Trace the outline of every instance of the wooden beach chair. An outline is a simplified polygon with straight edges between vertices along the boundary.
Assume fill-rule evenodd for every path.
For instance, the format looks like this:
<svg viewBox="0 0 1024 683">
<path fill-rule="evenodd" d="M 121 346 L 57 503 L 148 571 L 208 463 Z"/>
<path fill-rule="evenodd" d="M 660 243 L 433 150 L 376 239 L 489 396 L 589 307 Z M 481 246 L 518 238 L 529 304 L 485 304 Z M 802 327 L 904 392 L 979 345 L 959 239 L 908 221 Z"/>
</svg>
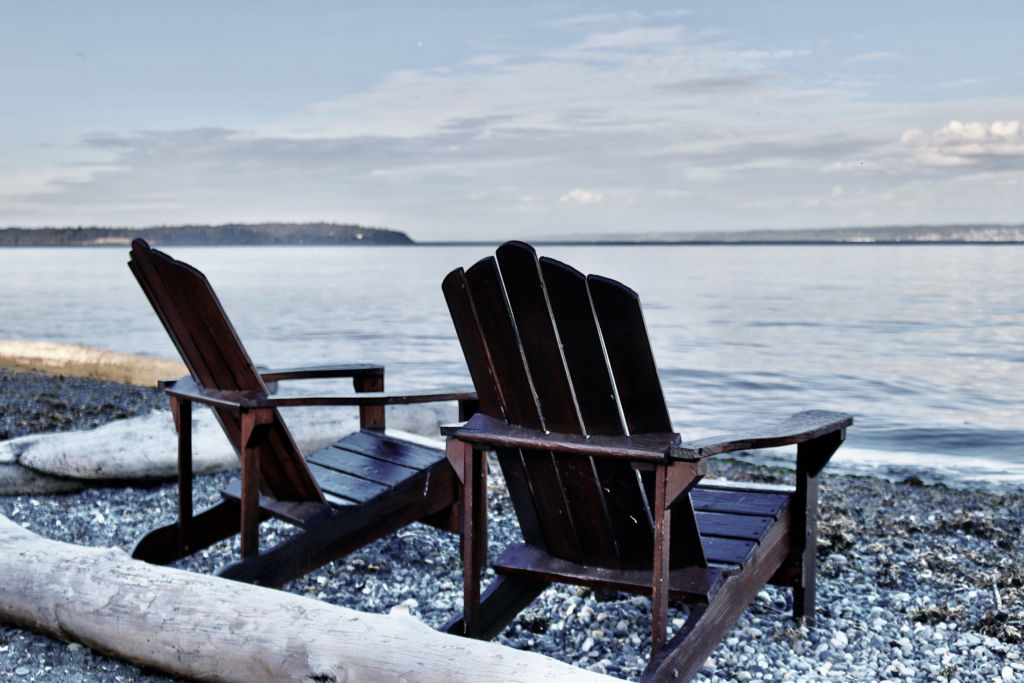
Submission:
<svg viewBox="0 0 1024 683">
<path fill-rule="evenodd" d="M 135 546 L 133 557 L 164 565 L 241 532 L 241 559 L 219 570 L 221 576 L 276 587 L 412 522 L 422 520 L 453 531 L 459 483 L 442 450 L 417 442 L 413 436 L 385 432 L 385 405 L 402 403 L 459 400 L 461 413 L 476 403 L 471 388 L 413 395 L 383 393 L 384 367 L 366 364 L 259 372 L 254 366 L 203 273 L 160 252 L 139 238 L 132 243 L 130 266 L 191 373 L 166 386 L 178 432 L 179 521 L 151 531 Z M 193 515 L 191 420 L 193 402 L 210 406 L 241 458 L 241 479 L 224 490 L 222 503 Z M 359 406 L 360 430 L 303 459 L 277 408 L 301 405 Z M 351 376 L 356 394 L 348 396 L 280 398 L 270 396 L 265 383 L 284 380 Z M 263 552 L 259 547 L 258 524 L 271 516 L 301 527 L 304 531 Z"/>
<path fill-rule="evenodd" d="M 442 286 L 482 409 L 448 439 L 447 453 L 463 483 L 464 615 L 445 627 L 451 632 L 487 639 L 494 637 L 552 581 L 652 596 L 651 658 L 644 680 L 688 680 L 698 669 L 767 582 L 793 587 L 795 617 L 814 617 L 816 521 L 818 474 L 844 439 L 851 416 L 823 411 L 802 412 L 771 426 L 688 443 L 673 433 L 636 293 L 618 282 L 594 275 L 585 276 L 561 262 L 537 256 L 529 245 L 511 241 L 467 270 L 457 269 L 447 276 Z M 726 483 L 698 485 L 707 470 L 706 457 L 725 452 L 797 444 L 795 489 Z M 498 577 L 481 596 L 480 574 L 486 563 L 486 449 L 495 451 L 526 543 L 509 545 L 493 565 Z M 667 632 L 669 598 L 690 603 L 688 620 L 669 640 Z"/>
</svg>

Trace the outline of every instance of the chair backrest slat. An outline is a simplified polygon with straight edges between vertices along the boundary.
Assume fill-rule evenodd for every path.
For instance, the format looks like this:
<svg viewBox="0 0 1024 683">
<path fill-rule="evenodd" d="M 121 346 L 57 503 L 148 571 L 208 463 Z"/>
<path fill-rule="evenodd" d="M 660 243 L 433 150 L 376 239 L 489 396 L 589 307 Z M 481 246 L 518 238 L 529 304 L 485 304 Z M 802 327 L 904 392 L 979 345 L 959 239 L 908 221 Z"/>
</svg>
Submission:
<svg viewBox="0 0 1024 683">
<path fill-rule="evenodd" d="M 541 258 L 541 267 L 553 315 L 556 320 L 561 343 L 586 433 L 594 435 L 621 435 L 625 432 L 599 329 L 595 317 L 585 276 L 566 264 L 547 258 Z M 618 550 L 620 567 L 625 569 L 642 568 L 649 565 L 653 536 L 645 495 L 641 488 L 638 474 L 629 464 L 599 458 L 593 460 L 601 488 L 605 495 L 605 512 L 612 527 Z"/>
<path fill-rule="evenodd" d="M 492 375 L 501 397 L 504 417 L 512 423 L 535 429 L 544 429 L 530 375 L 525 364 L 517 330 L 508 303 L 496 260 L 489 258 L 475 264 L 466 274 L 482 335 L 490 360 Z M 533 505 L 543 537 L 543 547 L 551 552 L 560 552 L 568 559 L 577 561 L 581 559 L 564 491 L 560 484 L 551 454 L 524 449 L 518 452 L 531 498 L 544 501 L 543 505 Z M 512 460 L 512 453 L 503 453 L 503 460 Z"/>
<path fill-rule="evenodd" d="M 534 387 L 543 428 L 553 431 L 571 433 L 584 433 L 572 386 L 563 356 L 536 255 L 529 246 L 519 243 L 508 243 L 497 250 L 497 258 L 513 318 L 519 335 L 524 359 Z M 619 567 L 617 548 L 605 504 L 605 498 L 591 458 L 558 458 L 548 452 L 536 454 L 540 467 L 536 477 L 545 479 L 543 486 L 551 488 L 550 476 L 552 465 L 557 478 L 554 484 L 560 490 L 573 536 L 558 541 L 567 548 L 562 552 L 567 558 L 589 565 Z"/>
<path fill-rule="evenodd" d="M 565 264 L 546 257 L 539 260 L 553 316 L 556 321 L 560 340 L 582 420 L 588 434 L 617 436 L 625 433 L 590 299 L 585 275 Z"/>
<path fill-rule="evenodd" d="M 597 275 L 589 275 L 587 279 L 593 305 L 600 327 L 624 418 L 630 434 L 672 432 L 672 427 L 651 347 L 638 295 L 630 288 L 617 281 Z M 689 497 L 684 497 L 674 507 L 671 537 L 671 566 L 705 566 L 706 562 L 693 509 Z M 641 478 L 648 501 L 654 501 L 654 482 L 649 475 Z"/>
<path fill-rule="evenodd" d="M 202 273 L 188 265 L 150 248 L 143 240 L 135 240 L 132 245 L 130 267 L 135 275 L 197 384 L 207 389 L 267 392 L 266 388 L 210 285 Z M 281 500 L 324 500 L 321 492 L 285 425 L 275 409 L 273 422 L 266 439 L 259 448 L 261 490 Z M 218 408 L 215 413 L 233 447 L 238 451 L 241 432 L 240 416 L 228 410 Z"/>
<path fill-rule="evenodd" d="M 483 413 L 497 419 L 506 419 L 502 395 L 498 387 L 488 346 L 477 310 L 477 303 L 471 293 L 467 274 L 461 267 L 450 273 L 444 280 L 442 287 Z M 534 503 L 521 453 L 514 449 L 498 449 L 497 454 L 508 491 L 519 521 L 522 533 L 526 542 L 539 547 L 546 547 L 543 530 Z"/>
<path fill-rule="evenodd" d="M 452 316 L 471 378 L 477 393 L 481 411 L 486 415 L 499 419 L 504 419 L 504 415 L 501 398 L 490 367 L 490 361 L 477 317 L 474 303 L 470 295 L 466 273 L 461 267 L 449 273 L 443 281 L 442 289 Z"/>
<path fill-rule="evenodd" d="M 621 407 L 630 433 L 672 432 L 672 428 L 647 333 L 638 296 L 634 291 L 618 282 L 601 276 L 589 275 L 588 285 L 613 375 Z"/>
</svg>

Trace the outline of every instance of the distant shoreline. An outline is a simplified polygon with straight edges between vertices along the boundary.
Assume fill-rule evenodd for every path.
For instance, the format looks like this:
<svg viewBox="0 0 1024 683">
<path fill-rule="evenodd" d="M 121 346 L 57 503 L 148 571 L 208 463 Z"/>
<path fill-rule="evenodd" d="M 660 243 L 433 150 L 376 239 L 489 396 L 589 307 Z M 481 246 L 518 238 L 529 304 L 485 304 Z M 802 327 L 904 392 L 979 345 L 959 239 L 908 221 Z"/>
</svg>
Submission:
<svg viewBox="0 0 1024 683">
<path fill-rule="evenodd" d="M 911 247 L 932 246 L 941 247 L 970 246 L 1024 246 L 1024 240 L 1018 241 L 882 241 L 873 242 L 853 241 L 796 240 L 778 241 L 635 241 L 555 241 L 523 240 L 536 247 L 570 247 L 574 246 L 601 247 L 685 246 L 694 247 L 779 247 L 805 246 L 866 247 L 888 246 Z M 152 242 L 155 248 L 182 247 L 221 248 L 242 247 L 422 247 L 426 248 L 445 247 L 496 247 L 503 243 L 499 240 L 489 241 L 440 241 L 410 242 L 401 244 L 368 242 L 342 243 L 279 242 L 273 243 L 181 243 L 167 244 Z M 131 243 L 119 244 L 0 244 L 0 249 L 126 249 Z"/>
<path fill-rule="evenodd" d="M 604 241 L 539 240 L 524 240 L 535 246 L 761 246 L 945 246 L 1024 246 L 1024 240 L 1004 241 L 955 241 L 951 240 L 939 241 L 924 241 L 895 240 L 889 241 L 854 241 L 798 240 L 772 241 L 768 240 L 750 241 L 703 240 L 699 241 L 688 241 L 684 240 L 672 241 L 645 240 L 639 241 L 615 240 Z M 416 242 L 409 246 L 441 247 L 460 246 L 489 246 L 500 245 L 502 241 L 432 241 L 428 242 Z"/>
<path fill-rule="evenodd" d="M 915 247 L 931 246 L 940 247 L 973 246 L 993 247 L 1004 246 L 1018 247 L 1024 245 L 1024 241 L 881 241 L 877 242 L 837 241 L 753 241 L 749 242 L 725 241 L 550 241 L 523 240 L 536 247 L 638 247 L 661 246 L 688 247 L 786 247 L 803 246 L 846 247 L 877 247 L 882 246 Z M 408 247 L 427 248 L 450 247 L 496 247 L 502 245 L 502 240 L 473 242 L 467 241 L 411 242 L 403 244 L 366 242 L 362 243 L 319 244 L 313 243 L 215 243 L 211 244 L 189 243 L 164 244 L 154 241 L 153 246 L 160 249 L 183 247 L 213 248 L 252 247 L 256 248 L 307 247 Z M 0 249 L 56 249 L 60 250 L 83 249 L 127 249 L 131 244 L 81 244 L 69 245 L 23 244 L 14 245 L 0 244 Z"/>
<path fill-rule="evenodd" d="M 349 224 L 323 223 L 264 223 L 248 224 L 165 226 L 138 228 L 69 227 L 23 228 L 18 227 L 0 228 L 0 247 L 126 247 L 139 236 L 159 247 L 198 246 L 493 246 L 505 240 L 434 240 L 416 241 L 400 231 Z M 554 246 L 853 246 L 958 245 L 1011 246 L 1024 244 L 1024 225 L 969 224 L 965 225 L 760 230 L 703 232 L 676 232 L 596 235 L 566 234 L 545 238 L 524 238 L 535 245 Z"/>
<path fill-rule="evenodd" d="M 142 238 L 157 246 L 232 246 L 255 245 L 305 245 L 310 246 L 412 244 L 412 240 L 405 234 L 399 231 L 348 224 L 322 223 L 263 223 L 249 224 L 162 226 L 139 228 L 85 227 L 54 227 L 32 228 L 11 227 L 0 229 L 0 247 L 81 247 L 128 247 L 135 238 Z"/>
</svg>

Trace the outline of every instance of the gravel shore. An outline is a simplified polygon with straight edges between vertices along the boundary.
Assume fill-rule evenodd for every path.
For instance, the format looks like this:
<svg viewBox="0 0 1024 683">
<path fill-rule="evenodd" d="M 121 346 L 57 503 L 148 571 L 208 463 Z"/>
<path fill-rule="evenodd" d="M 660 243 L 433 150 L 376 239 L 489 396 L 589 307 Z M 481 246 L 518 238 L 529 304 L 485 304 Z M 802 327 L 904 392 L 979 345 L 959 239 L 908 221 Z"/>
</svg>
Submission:
<svg viewBox="0 0 1024 683">
<path fill-rule="evenodd" d="M 160 389 L 81 378 L 73 376 L 13 370 L 0 367 L 0 441 L 35 433 L 88 429 L 113 420 L 132 416 L 158 408 L 167 408 L 169 401 Z"/>
<path fill-rule="evenodd" d="M 790 591 L 766 588 L 694 680 L 807 680 L 1024 681 L 1024 645 L 1024 494 L 994 494 L 828 474 L 822 475 L 817 622 L 810 628 L 792 621 Z M 437 627 L 461 608 L 461 581 L 456 538 L 425 526 L 413 525 L 287 586 L 286 590 L 369 612 L 386 612 L 395 605 L 405 605 L 426 624 Z M 649 600 L 561 586 L 551 588 L 498 638 L 507 645 L 536 651 L 622 678 L 636 679 L 646 660 L 649 635 Z M 175 518 L 175 485 L 167 484 L 146 488 L 92 489 L 73 494 L 0 497 L 0 513 L 44 537 L 90 545 L 129 548 L 149 527 Z M 0 439 L 35 432 L 85 427 L 166 405 L 159 392 L 121 385 L 0 369 Z M 176 680 L 102 655 L 76 644 L 67 644 L 14 628 L 0 625 L 0 679 L 81 683 L 85 681 L 160 682 Z M 491 493 L 491 555 L 518 534 L 510 506 L 497 485 Z M 751 481 L 786 483 L 788 472 L 733 461 L 715 460 L 711 476 Z M 208 572 L 237 555 L 237 543 L 225 542 L 178 565 L 191 571 Z M 196 506 L 215 500 L 231 473 L 196 478 Z M 289 531 L 287 526 L 268 523 L 264 531 L 266 542 Z M 679 608 L 674 615 L 680 624 L 685 612 Z"/>
</svg>

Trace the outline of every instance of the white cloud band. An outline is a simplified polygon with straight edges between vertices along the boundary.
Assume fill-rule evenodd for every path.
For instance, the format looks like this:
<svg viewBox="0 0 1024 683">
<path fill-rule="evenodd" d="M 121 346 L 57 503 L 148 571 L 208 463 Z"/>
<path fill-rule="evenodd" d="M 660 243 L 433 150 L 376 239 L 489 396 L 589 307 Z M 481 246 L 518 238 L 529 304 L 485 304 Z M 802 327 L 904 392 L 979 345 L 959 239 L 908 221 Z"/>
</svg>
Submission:
<svg viewBox="0 0 1024 683">
<path fill-rule="evenodd" d="M 584 205 L 599 203 L 603 200 L 603 195 L 598 192 L 593 192 L 581 189 L 573 189 L 573 190 L 561 196 L 560 201 L 564 203 L 572 203 Z"/>
<path fill-rule="evenodd" d="M 991 124 L 953 120 L 949 124 L 929 135 L 919 129 L 906 130 L 901 137 L 901 144 L 910 149 L 917 160 L 926 165 L 939 166 L 953 166 L 975 164 L 994 157 L 1024 156 L 1024 129 L 1020 121 L 995 121 Z"/>
</svg>

